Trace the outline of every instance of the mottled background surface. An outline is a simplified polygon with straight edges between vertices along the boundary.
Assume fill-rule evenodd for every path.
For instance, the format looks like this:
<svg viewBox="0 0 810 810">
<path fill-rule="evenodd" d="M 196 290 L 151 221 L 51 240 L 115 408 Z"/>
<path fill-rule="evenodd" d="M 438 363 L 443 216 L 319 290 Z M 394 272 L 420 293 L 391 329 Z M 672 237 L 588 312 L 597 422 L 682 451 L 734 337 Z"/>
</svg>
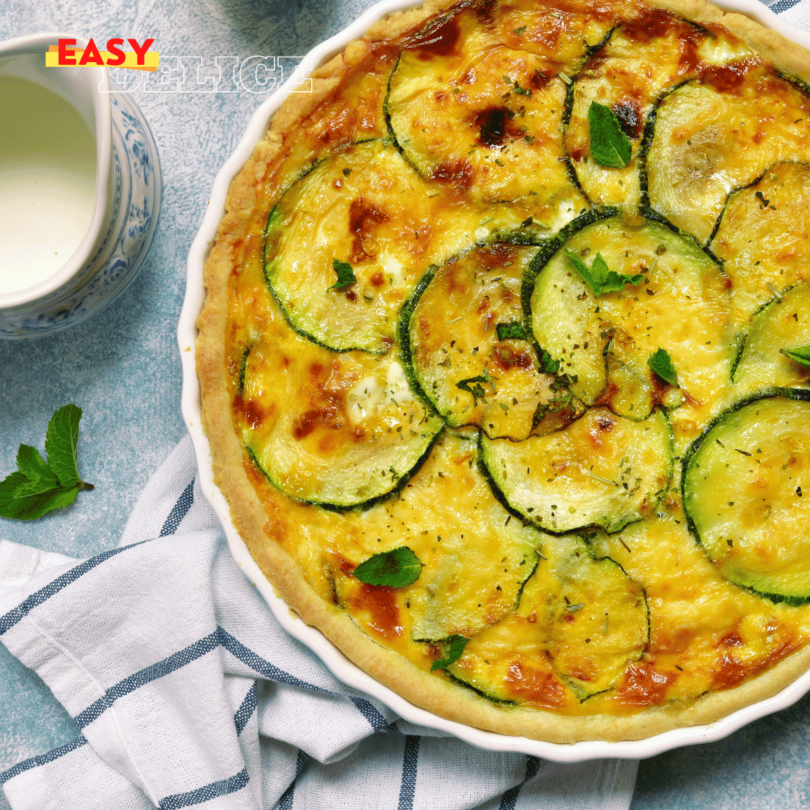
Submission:
<svg viewBox="0 0 810 810">
<path fill-rule="evenodd" d="M 132 92 L 153 130 L 160 152 L 164 181 L 163 211 L 151 252 L 137 280 L 116 302 L 88 322 L 58 336 L 29 342 L 0 342 L 0 478 L 15 468 L 16 447 L 22 442 L 42 447 L 48 419 L 56 408 L 73 401 L 84 410 L 80 446 L 80 471 L 97 489 L 81 495 L 73 507 L 29 524 L 0 520 L 0 538 L 84 558 L 115 546 L 132 506 L 151 475 L 185 432 L 179 411 L 181 376 L 175 332 L 184 294 L 186 254 L 203 216 L 214 176 L 237 143 L 253 111 L 265 97 L 242 90 L 229 93 L 147 92 L 142 88 Z M 206 75 L 215 75 L 214 57 L 236 57 L 241 61 L 253 55 L 303 55 L 318 42 L 337 32 L 372 4 L 372 0 L 174 0 L 83 0 L 46 0 L 35 7 L 21 0 L 0 1 L 0 40 L 46 31 L 58 31 L 95 39 L 100 44 L 112 37 L 154 38 L 163 64 L 178 79 L 176 56 L 193 66 L 192 57 L 203 57 Z M 632 810 L 704 808 L 714 810 L 761 807 L 810 808 L 810 697 L 793 708 L 756 723 L 722 742 L 665 754 L 642 762 Z M 0 645 L 0 770 L 79 736 L 77 728 L 38 678 L 20 665 Z M 775 9 L 798 21 L 807 7 L 792 0 L 779 0 Z M 185 88 L 197 81 L 192 68 L 185 76 Z M 0 794 L 0 810 L 9 808 Z M 235 87 L 227 78 L 221 86 Z"/>
</svg>

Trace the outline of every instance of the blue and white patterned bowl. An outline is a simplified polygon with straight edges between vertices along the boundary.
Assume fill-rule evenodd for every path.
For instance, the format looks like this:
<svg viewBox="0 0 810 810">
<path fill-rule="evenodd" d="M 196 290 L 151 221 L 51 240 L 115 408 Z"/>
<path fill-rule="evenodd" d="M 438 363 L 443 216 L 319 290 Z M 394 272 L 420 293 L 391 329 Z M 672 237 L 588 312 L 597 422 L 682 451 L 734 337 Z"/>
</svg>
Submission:
<svg viewBox="0 0 810 810">
<path fill-rule="evenodd" d="M 157 149 L 147 123 L 134 101 L 111 82 L 106 67 L 46 68 L 44 53 L 61 39 L 75 39 L 79 49 L 86 44 L 80 38 L 63 34 L 42 34 L 0 43 L 0 74 L 28 79 L 55 92 L 81 111 L 95 135 L 97 152 L 96 204 L 90 229 L 74 254 L 54 276 L 31 288 L 0 296 L 0 339 L 20 339 L 54 334 L 83 321 L 116 299 L 134 279 L 145 258 L 157 225 L 162 197 L 162 180 Z"/>
</svg>

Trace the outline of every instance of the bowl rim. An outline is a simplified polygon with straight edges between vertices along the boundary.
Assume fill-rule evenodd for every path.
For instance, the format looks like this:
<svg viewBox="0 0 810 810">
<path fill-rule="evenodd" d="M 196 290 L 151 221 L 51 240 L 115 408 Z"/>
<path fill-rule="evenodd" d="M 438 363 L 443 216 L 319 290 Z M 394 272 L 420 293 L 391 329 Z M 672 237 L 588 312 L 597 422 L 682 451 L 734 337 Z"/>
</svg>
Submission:
<svg viewBox="0 0 810 810">
<path fill-rule="evenodd" d="M 113 173 L 112 118 L 109 72 L 106 66 L 94 65 L 82 67 L 87 71 L 87 82 L 94 86 L 95 101 L 93 107 L 95 129 L 92 133 L 96 150 L 96 175 L 93 211 L 89 225 L 77 247 L 60 268 L 39 283 L 0 295 L 0 310 L 29 309 L 40 300 L 51 301 L 53 294 L 68 286 L 71 282 L 90 261 L 101 237 L 110 195 L 110 181 Z M 8 59 L 29 55 L 45 54 L 49 46 L 57 44 L 61 39 L 76 40 L 75 50 L 87 48 L 88 41 L 79 35 L 62 32 L 47 32 L 17 38 L 0 42 L 0 66 Z M 35 77 L 27 80 L 35 84 L 40 84 Z M 73 106 L 73 102 L 66 98 L 67 102 Z"/>
<path fill-rule="evenodd" d="M 341 682 L 377 699 L 407 721 L 449 734 L 483 750 L 528 754 L 559 763 L 572 763 L 604 758 L 625 759 L 645 759 L 679 747 L 718 741 L 756 720 L 792 706 L 810 690 L 810 669 L 772 697 L 742 708 L 710 724 L 673 729 L 644 739 L 613 742 L 595 740 L 564 744 L 508 736 L 447 720 L 412 704 L 397 693 L 379 683 L 344 656 L 319 630 L 308 625 L 290 610 L 256 564 L 232 522 L 226 499 L 214 482 L 210 445 L 204 432 L 196 364 L 197 319 L 205 300 L 204 267 L 225 210 L 225 200 L 231 183 L 262 138 L 275 111 L 311 71 L 326 62 L 367 31 L 370 26 L 389 13 L 419 5 L 424 0 L 380 0 L 334 36 L 317 45 L 307 54 L 298 70 L 255 111 L 240 142 L 216 176 L 202 223 L 188 253 L 186 294 L 177 330 L 183 377 L 181 411 L 195 450 L 200 488 L 222 524 L 232 554 L 239 567 L 260 592 L 284 630 L 308 647 Z M 758 0 L 712 0 L 724 10 L 742 13 L 810 50 L 810 35 L 791 26 Z"/>
</svg>

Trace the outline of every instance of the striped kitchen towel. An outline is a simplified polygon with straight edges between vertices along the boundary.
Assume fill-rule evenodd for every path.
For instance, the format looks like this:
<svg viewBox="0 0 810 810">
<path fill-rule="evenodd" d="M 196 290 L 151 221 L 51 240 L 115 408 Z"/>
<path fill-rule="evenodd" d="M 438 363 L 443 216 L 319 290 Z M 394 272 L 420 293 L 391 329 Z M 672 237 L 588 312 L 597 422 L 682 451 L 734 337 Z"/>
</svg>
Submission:
<svg viewBox="0 0 810 810">
<path fill-rule="evenodd" d="M 81 731 L 72 743 L 20 763 L 0 775 L 0 781 L 13 810 L 140 810 L 154 806 L 167 810 L 185 807 L 305 810 L 443 808 L 578 810 L 629 808 L 638 763 L 611 759 L 566 766 L 519 754 L 485 752 L 437 732 L 404 722 L 385 706 L 340 683 L 313 654 L 281 629 L 266 604 L 232 559 L 214 515 L 195 482 L 195 464 L 190 439 L 184 439 L 152 479 L 135 507 L 118 548 L 84 561 L 0 541 L 0 641 L 46 682 Z"/>
</svg>

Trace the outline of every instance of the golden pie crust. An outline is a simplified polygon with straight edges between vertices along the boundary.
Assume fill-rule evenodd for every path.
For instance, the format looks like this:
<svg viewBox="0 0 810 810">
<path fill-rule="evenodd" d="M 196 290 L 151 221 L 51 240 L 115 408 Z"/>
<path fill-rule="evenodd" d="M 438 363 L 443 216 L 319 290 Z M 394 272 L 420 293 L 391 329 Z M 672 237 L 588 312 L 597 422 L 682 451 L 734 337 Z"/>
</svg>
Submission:
<svg viewBox="0 0 810 810">
<path fill-rule="evenodd" d="M 617 689 L 580 703 L 568 701 L 560 708 L 531 698 L 523 705 L 500 705 L 460 685 L 441 672 L 431 673 L 429 664 L 439 656 L 438 650 L 409 652 L 415 643 L 374 631 L 374 620 L 361 610 L 354 615 L 328 598 L 315 573 L 323 563 L 300 563 L 318 547 L 311 534 L 340 536 L 341 520 L 363 521 L 291 499 L 268 483 L 247 452 L 237 428 L 244 415 L 237 406 L 238 351 L 246 328 L 243 313 L 251 308 L 251 283 L 259 290 L 263 228 L 274 204 L 304 166 L 355 141 L 388 136 L 381 106 L 401 42 L 459 5 L 433 0 L 418 7 L 388 15 L 312 74 L 312 92 L 291 94 L 273 116 L 266 134 L 230 187 L 225 212 L 205 267 L 206 300 L 198 321 L 197 363 L 205 431 L 210 441 L 215 481 L 229 504 L 233 523 L 265 576 L 294 612 L 321 632 L 361 669 L 417 706 L 449 720 L 498 733 L 557 743 L 591 740 L 619 741 L 645 738 L 679 727 L 709 723 L 779 692 L 810 667 L 810 608 L 774 604 L 716 577 L 711 581 L 720 602 L 698 599 L 689 575 L 713 577 L 710 563 L 694 540 L 671 521 L 679 514 L 677 503 L 649 535 L 658 545 L 639 566 L 666 566 L 682 572 L 665 588 L 660 574 L 647 593 L 653 631 L 644 656 L 630 665 Z M 810 54 L 793 42 L 738 13 L 728 13 L 702 0 L 619 3 L 606 8 L 594 0 L 565 0 L 557 5 L 630 20 L 650 9 L 661 9 L 698 24 L 722 26 L 786 75 L 810 82 Z M 714 672 L 701 674 L 711 686 L 699 695 L 673 692 L 672 667 L 693 630 L 714 644 Z M 769 632 L 782 639 L 749 664 L 734 657 L 740 622 L 757 611 L 771 620 Z M 685 624 L 677 631 L 665 621 L 666 635 L 656 630 L 656 614 L 665 615 L 668 591 L 681 608 L 693 598 L 704 615 L 681 609 Z M 603 536 L 604 548 L 632 574 L 629 558 L 617 541 L 633 531 L 633 523 L 617 535 Z M 293 331 L 278 311 L 264 319 L 270 341 Z M 655 668 L 663 660 L 670 661 L 668 674 Z M 263 307 L 269 312 L 276 305 L 268 295 Z"/>
</svg>

